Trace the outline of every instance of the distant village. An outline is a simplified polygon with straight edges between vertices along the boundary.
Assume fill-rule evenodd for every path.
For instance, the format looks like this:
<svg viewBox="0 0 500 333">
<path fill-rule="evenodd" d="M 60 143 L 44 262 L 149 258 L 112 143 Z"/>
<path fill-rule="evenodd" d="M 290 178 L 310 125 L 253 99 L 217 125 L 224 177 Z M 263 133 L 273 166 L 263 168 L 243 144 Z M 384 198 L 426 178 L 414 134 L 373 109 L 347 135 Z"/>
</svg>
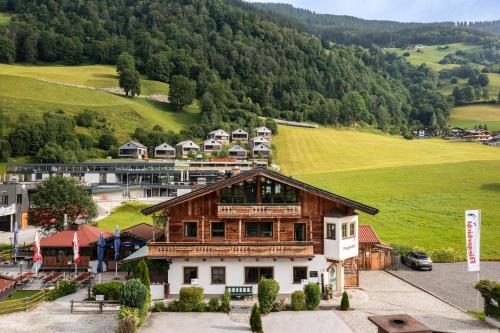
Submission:
<svg viewBox="0 0 500 333">
<path fill-rule="evenodd" d="M 480 127 L 475 129 L 466 129 L 458 127 L 455 127 L 450 130 L 448 134 L 446 134 L 441 130 L 429 127 L 424 127 L 417 129 L 412 132 L 412 137 L 416 139 L 423 139 L 435 137 L 442 137 L 449 140 L 458 140 L 466 142 L 477 142 L 483 144 L 494 146 L 500 146 L 500 133 L 494 133 L 485 129 Z"/>
</svg>

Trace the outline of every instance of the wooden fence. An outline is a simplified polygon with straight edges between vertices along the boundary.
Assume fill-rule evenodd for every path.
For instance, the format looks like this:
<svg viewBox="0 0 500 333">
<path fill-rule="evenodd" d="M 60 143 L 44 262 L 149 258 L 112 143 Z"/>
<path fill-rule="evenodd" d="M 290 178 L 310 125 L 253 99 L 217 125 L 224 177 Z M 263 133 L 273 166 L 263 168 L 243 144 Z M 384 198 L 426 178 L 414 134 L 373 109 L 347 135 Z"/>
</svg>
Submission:
<svg viewBox="0 0 500 333">
<path fill-rule="evenodd" d="M 46 293 L 44 288 L 34 295 L 22 298 L 4 301 L 0 302 L 0 315 L 8 314 L 13 312 L 26 311 L 30 310 L 36 307 L 45 301 Z"/>
<path fill-rule="evenodd" d="M 119 312 L 120 306 L 119 302 L 115 301 L 77 301 L 71 300 L 71 313 L 94 313 L 115 312 Z"/>
</svg>

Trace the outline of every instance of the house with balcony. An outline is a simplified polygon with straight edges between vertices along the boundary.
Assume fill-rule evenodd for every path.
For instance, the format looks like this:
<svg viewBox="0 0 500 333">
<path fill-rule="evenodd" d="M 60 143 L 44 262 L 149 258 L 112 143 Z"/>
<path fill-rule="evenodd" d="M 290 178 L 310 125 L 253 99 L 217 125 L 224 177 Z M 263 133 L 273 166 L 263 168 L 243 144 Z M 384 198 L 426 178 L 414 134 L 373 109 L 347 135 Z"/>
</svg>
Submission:
<svg viewBox="0 0 500 333">
<path fill-rule="evenodd" d="M 358 282 L 358 211 L 374 215 L 379 210 L 369 206 L 282 175 L 264 168 L 256 168 L 224 179 L 194 191 L 144 209 L 143 214 L 152 216 L 154 224 L 164 230 L 164 241 L 152 241 L 125 260 L 145 258 L 169 261 L 167 292 L 171 296 L 177 296 L 182 287 L 196 285 L 204 288 L 206 295 L 223 295 L 226 286 L 251 286 L 253 294 L 257 293 L 257 284 L 261 278 L 272 278 L 280 282 L 280 293 L 286 295 L 303 288 L 305 283 L 319 283 L 323 291 L 330 283 L 336 291 L 342 291 L 345 286 L 356 286 Z"/>
<path fill-rule="evenodd" d="M 231 158 L 242 159 L 246 159 L 247 157 L 247 150 L 242 147 L 238 145 L 235 145 L 228 150 L 228 156 Z"/>
<path fill-rule="evenodd" d="M 176 150 L 179 154 L 180 155 L 184 157 L 188 156 L 190 152 L 194 152 L 192 153 L 197 154 L 200 152 L 200 148 L 197 144 L 190 140 L 186 140 L 180 142 L 175 146 Z"/>
<path fill-rule="evenodd" d="M 217 129 L 209 133 L 208 137 L 209 139 L 213 139 L 217 141 L 221 144 L 229 144 L 229 134 L 225 131 L 221 129 Z"/>
<path fill-rule="evenodd" d="M 126 158 L 130 158 L 144 160 L 148 158 L 148 151 L 147 147 L 140 143 L 132 140 L 126 142 L 119 146 L 118 155 L 119 157 Z"/>
<path fill-rule="evenodd" d="M 175 148 L 166 143 L 163 143 L 156 147 L 155 148 L 155 152 L 154 150 L 155 158 L 160 159 L 175 159 L 176 155 L 176 153 Z"/>
<path fill-rule="evenodd" d="M 270 147 L 270 141 L 267 139 L 261 136 L 258 136 L 253 138 L 249 141 L 251 149 L 252 148 L 256 147 L 254 146 L 263 145 L 269 147 Z"/>
<path fill-rule="evenodd" d="M 204 153 L 206 153 L 210 154 L 216 152 L 220 152 L 222 149 L 222 144 L 216 140 L 214 139 L 207 139 L 209 140 L 205 140 L 202 144 L 202 149 Z"/>
<path fill-rule="evenodd" d="M 248 138 L 249 138 L 248 132 L 240 128 L 235 130 L 231 133 L 231 141 L 234 142 L 248 142 Z"/>
<path fill-rule="evenodd" d="M 270 141 L 272 138 L 272 131 L 266 127 L 262 126 L 254 129 L 255 136 L 261 136 L 265 138 Z"/>
<path fill-rule="evenodd" d="M 268 146 L 267 146 L 263 144 L 260 144 L 253 147 L 252 151 L 254 158 L 269 158 L 271 154 L 271 151 Z"/>
</svg>

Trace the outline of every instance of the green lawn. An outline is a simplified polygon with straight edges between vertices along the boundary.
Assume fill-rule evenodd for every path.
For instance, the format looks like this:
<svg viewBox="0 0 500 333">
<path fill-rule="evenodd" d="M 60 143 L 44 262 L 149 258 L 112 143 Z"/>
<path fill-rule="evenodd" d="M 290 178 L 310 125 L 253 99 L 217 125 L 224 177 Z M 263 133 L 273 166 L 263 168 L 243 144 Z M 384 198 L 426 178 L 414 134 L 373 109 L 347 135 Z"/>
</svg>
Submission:
<svg viewBox="0 0 500 333">
<path fill-rule="evenodd" d="M 439 139 L 425 140 L 407 140 L 386 135 L 323 128 L 317 129 L 305 129 L 279 126 L 279 134 L 274 140 L 277 150 L 276 159 L 284 173 L 325 189 L 377 207 L 381 212 L 374 216 L 362 214 L 359 223 L 370 223 L 384 242 L 421 246 L 428 249 L 447 247 L 452 247 L 464 257 L 464 228 L 463 217 L 465 209 L 482 208 L 482 259 L 500 259 L 500 204 L 500 149 L 473 143 L 451 142 Z"/>
<path fill-rule="evenodd" d="M 13 122 L 19 114 L 24 112 L 34 117 L 40 117 L 44 112 L 62 109 L 68 114 L 75 114 L 86 109 L 95 111 L 100 115 L 105 117 L 111 124 L 120 140 L 129 139 L 136 127 L 151 127 L 157 124 L 161 125 L 165 130 L 172 130 L 177 132 L 197 121 L 199 117 L 199 109 L 195 103 L 184 112 L 180 113 L 172 111 L 170 104 L 157 102 L 139 98 L 131 98 L 90 90 L 49 83 L 23 76 L 7 75 L 0 68 L 0 108 L 9 122 Z"/>
<path fill-rule="evenodd" d="M 3 301 L 7 301 L 24 298 L 26 297 L 30 297 L 40 292 L 40 290 L 17 290 L 4 299 L 3 300 Z M 1 301 L 0 303 L 1 305 Z"/>
<path fill-rule="evenodd" d="M 142 209 L 151 206 L 151 204 L 147 204 L 137 203 L 128 202 L 113 210 L 111 214 L 106 218 L 102 220 L 97 222 L 98 227 L 108 231 L 114 231 L 115 225 L 119 226 L 120 230 L 130 227 L 143 222 L 150 224 L 152 223 L 151 217 L 144 216 L 140 211 Z"/>
<path fill-rule="evenodd" d="M 10 15 L 9 15 L 5 13 L 1 13 L 0 11 L 0 26 L 7 26 L 10 22 L 11 18 Z"/>
<path fill-rule="evenodd" d="M 486 124 L 489 130 L 500 131 L 500 105 L 498 104 L 496 105 L 471 105 L 458 107 L 454 108 L 450 118 L 452 125 L 464 128 L 473 128 L 477 124 Z"/>
</svg>

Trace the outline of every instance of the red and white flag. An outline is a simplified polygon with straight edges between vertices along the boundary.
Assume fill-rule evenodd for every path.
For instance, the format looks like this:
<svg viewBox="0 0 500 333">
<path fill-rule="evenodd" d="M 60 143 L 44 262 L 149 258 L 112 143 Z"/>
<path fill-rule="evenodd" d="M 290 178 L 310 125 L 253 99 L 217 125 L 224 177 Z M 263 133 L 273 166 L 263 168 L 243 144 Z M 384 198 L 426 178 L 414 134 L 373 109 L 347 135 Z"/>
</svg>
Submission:
<svg viewBox="0 0 500 333">
<path fill-rule="evenodd" d="M 75 263 L 79 263 L 80 261 L 79 247 L 80 247 L 78 238 L 77 233 L 77 232 L 74 233 L 73 242 L 73 247 L 74 261 Z"/>
<path fill-rule="evenodd" d="M 38 271 L 42 265 L 43 259 L 40 249 L 40 241 L 38 231 L 36 231 L 35 235 L 34 246 L 33 265 L 33 269 L 35 273 L 38 273 Z"/>
</svg>

